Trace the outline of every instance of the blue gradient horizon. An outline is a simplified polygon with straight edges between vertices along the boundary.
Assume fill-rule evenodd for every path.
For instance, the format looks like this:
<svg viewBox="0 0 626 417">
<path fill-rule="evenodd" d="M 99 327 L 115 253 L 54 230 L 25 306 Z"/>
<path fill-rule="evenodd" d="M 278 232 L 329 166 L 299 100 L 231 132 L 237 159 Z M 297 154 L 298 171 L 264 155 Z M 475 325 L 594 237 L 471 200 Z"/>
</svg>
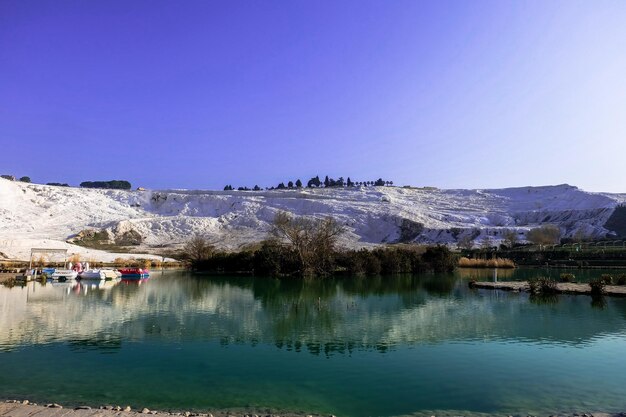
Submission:
<svg viewBox="0 0 626 417">
<path fill-rule="evenodd" d="M 567 183 L 592 191 L 625 192 L 626 94 L 626 2 L 614 1 L 296 1 L 94 1 L 4 0 L 0 6 L 0 174 L 29 175 L 34 182 L 67 182 L 74 185 L 87 180 L 127 179 L 136 187 L 221 189 L 224 185 L 263 186 L 327 175 L 363 181 L 381 177 L 397 184 L 448 188 L 489 188 Z"/>
</svg>

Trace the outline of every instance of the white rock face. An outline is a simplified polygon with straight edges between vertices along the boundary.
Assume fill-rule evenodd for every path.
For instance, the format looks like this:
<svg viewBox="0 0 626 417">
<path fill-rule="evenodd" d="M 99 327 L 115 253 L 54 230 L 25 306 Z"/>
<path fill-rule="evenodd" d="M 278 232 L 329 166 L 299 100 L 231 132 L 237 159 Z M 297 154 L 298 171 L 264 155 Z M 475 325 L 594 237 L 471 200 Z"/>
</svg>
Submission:
<svg viewBox="0 0 626 417">
<path fill-rule="evenodd" d="M 67 239 L 85 229 L 105 229 L 112 238 L 137 232 L 143 241 L 137 250 L 149 250 L 158 246 L 178 247 L 196 233 L 206 236 L 219 247 L 233 249 L 265 238 L 275 214 L 283 210 L 298 216 L 325 217 L 330 215 L 346 226 L 347 230 L 340 244 L 351 247 L 368 246 L 387 242 L 408 241 L 453 244 L 465 234 L 478 235 L 477 241 L 488 234 L 494 243 L 501 239 L 501 233 L 507 229 L 517 229 L 522 239 L 527 229 L 548 223 L 558 225 L 564 236 L 571 236 L 579 230 L 598 238 L 610 232 L 603 227 L 617 205 L 626 203 L 626 194 L 589 193 L 568 185 L 514 188 L 495 190 L 446 190 L 388 187 L 254 191 L 194 191 L 190 190 L 130 191 L 86 189 L 27 184 L 0 179 L 0 252 L 10 258 L 28 258 L 30 247 L 66 247 L 85 256 L 105 260 L 116 256 L 64 243 Z"/>
</svg>

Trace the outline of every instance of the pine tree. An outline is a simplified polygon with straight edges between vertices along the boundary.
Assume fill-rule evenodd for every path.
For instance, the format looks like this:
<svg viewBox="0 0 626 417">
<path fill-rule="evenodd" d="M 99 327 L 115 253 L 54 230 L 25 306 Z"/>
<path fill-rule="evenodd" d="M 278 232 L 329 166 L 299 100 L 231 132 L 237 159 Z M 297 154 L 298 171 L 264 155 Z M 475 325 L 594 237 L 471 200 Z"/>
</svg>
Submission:
<svg viewBox="0 0 626 417">
<path fill-rule="evenodd" d="M 259 191 L 262 189 L 257 185 L 255 185 L 253 189 L 255 191 Z"/>
<path fill-rule="evenodd" d="M 307 187 L 311 188 L 313 186 L 319 187 L 321 186 L 321 182 L 318 175 L 315 177 L 310 179 L 307 184 Z"/>
<path fill-rule="evenodd" d="M 288 188 L 292 188 L 294 187 L 294 183 L 291 181 L 289 181 L 288 184 Z"/>
<path fill-rule="evenodd" d="M 354 185 L 354 184 L 351 180 L 349 176 L 347 179 L 347 186 L 349 187 L 353 187 Z"/>
<path fill-rule="evenodd" d="M 325 187 L 329 187 L 330 183 L 329 177 L 327 176 L 325 176 L 324 185 Z"/>
<path fill-rule="evenodd" d="M 300 179 L 298 179 L 295 184 L 297 188 L 302 188 L 302 183 Z"/>
</svg>

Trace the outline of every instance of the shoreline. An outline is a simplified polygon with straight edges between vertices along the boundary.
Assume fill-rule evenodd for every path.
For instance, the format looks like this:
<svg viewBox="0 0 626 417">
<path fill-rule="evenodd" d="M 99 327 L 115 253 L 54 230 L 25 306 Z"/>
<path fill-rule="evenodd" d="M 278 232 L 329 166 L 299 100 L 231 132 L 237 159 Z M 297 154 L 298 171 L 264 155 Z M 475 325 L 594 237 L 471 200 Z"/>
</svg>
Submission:
<svg viewBox="0 0 626 417">
<path fill-rule="evenodd" d="M 5 417 L 141 417 L 153 415 L 184 417 L 336 417 L 331 414 L 300 413 L 271 411 L 267 409 L 252 410 L 248 409 L 231 409 L 208 411 L 173 411 L 151 410 L 146 408 L 140 409 L 132 409 L 128 406 L 124 407 L 118 406 L 101 406 L 97 407 L 83 406 L 65 406 L 54 403 L 49 403 L 44 405 L 33 403 L 28 400 L 0 400 L 0 416 Z M 400 417 L 410 417 L 461 416 L 476 416 L 485 417 L 493 415 L 505 415 L 509 417 L 536 417 L 542 414 L 516 414 L 502 413 L 496 414 L 476 412 L 464 413 L 455 412 L 435 411 L 429 411 L 417 412 Z M 544 416 L 549 417 L 626 417 L 626 412 L 607 413 L 603 412 L 591 412 L 581 413 L 549 413 Z"/>
<path fill-rule="evenodd" d="M 566 294 L 591 295 L 597 295 L 621 297 L 626 297 L 626 286 L 606 285 L 602 294 L 593 294 L 590 285 L 586 283 L 556 283 L 555 293 Z M 491 282 L 474 282 L 472 281 L 468 283 L 469 288 L 487 289 L 520 292 L 529 292 L 530 288 L 527 281 Z"/>
<path fill-rule="evenodd" d="M 110 405 L 102 406 L 67 406 L 55 403 L 40 404 L 24 400 L 5 399 L 0 401 L 0 416 L 5 417 L 119 417 L 134 417 L 155 415 L 189 417 L 336 417 L 328 414 L 284 412 L 267 409 L 243 409 L 237 408 L 196 411 L 151 410 L 147 408 L 134 409 L 129 406 L 114 406 Z"/>
</svg>

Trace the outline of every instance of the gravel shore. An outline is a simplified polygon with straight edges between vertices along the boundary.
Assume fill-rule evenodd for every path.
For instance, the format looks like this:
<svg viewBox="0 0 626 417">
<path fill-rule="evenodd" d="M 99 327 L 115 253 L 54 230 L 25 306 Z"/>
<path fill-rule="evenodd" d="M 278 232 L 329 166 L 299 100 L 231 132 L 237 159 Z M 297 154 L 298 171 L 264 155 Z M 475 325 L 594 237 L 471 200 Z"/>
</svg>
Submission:
<svg viewBox="0 0 626 417">
<path fill-rule="evenodd" d="M 27 400 L 8 400 L 0 404 L 0 417 L 134 417 L 155 415 L 166 416 L 189 417 L 335 417 L 333 416 L 315 414 L 275 413 L 268 410 L 217 410 L 208 412 L 198 412 L 184 411 L 180 412 L 160 411 L 151 410 L 147 408 L 139 409 L 132 409 L 128 406 L 111 406 L 89 407 L 85 406 L 73 407 L 65 407 L 59 404 L 54 403 L 46 404 L 40 404 L 32 403 Z"/>
<path fill-rule="evenodd" d="M 88 406 L 68 407 L 53 403 L 49 404 L 38 404 L 32 403 L 27 400 L 8 400 L 0 403 L 0 417 L 142 417 L 152 415 L 190 417 L 336 417 L 332 415 L 311 414 L 303 413 L 277 413 L 266 410 L 219 410 L 208 412 L 175 412 L 150 410 L 146 408 L 140 409 L 131 409 L 130 407 L 114 406 L 86 407 Z M 484 413 L 453 414 L 442 412 L 427 411 L 397 417 L 424 417 L 447 416 L 486 417 L 491 415 Z M 626 413 L 599 413 L 546 414 L 545 417 L 626 417 Z M 514 416 L 508 416 L 503 414 L 502 417 L 540 417 L 536 415 L 519 414 Z"/>
</svg>

